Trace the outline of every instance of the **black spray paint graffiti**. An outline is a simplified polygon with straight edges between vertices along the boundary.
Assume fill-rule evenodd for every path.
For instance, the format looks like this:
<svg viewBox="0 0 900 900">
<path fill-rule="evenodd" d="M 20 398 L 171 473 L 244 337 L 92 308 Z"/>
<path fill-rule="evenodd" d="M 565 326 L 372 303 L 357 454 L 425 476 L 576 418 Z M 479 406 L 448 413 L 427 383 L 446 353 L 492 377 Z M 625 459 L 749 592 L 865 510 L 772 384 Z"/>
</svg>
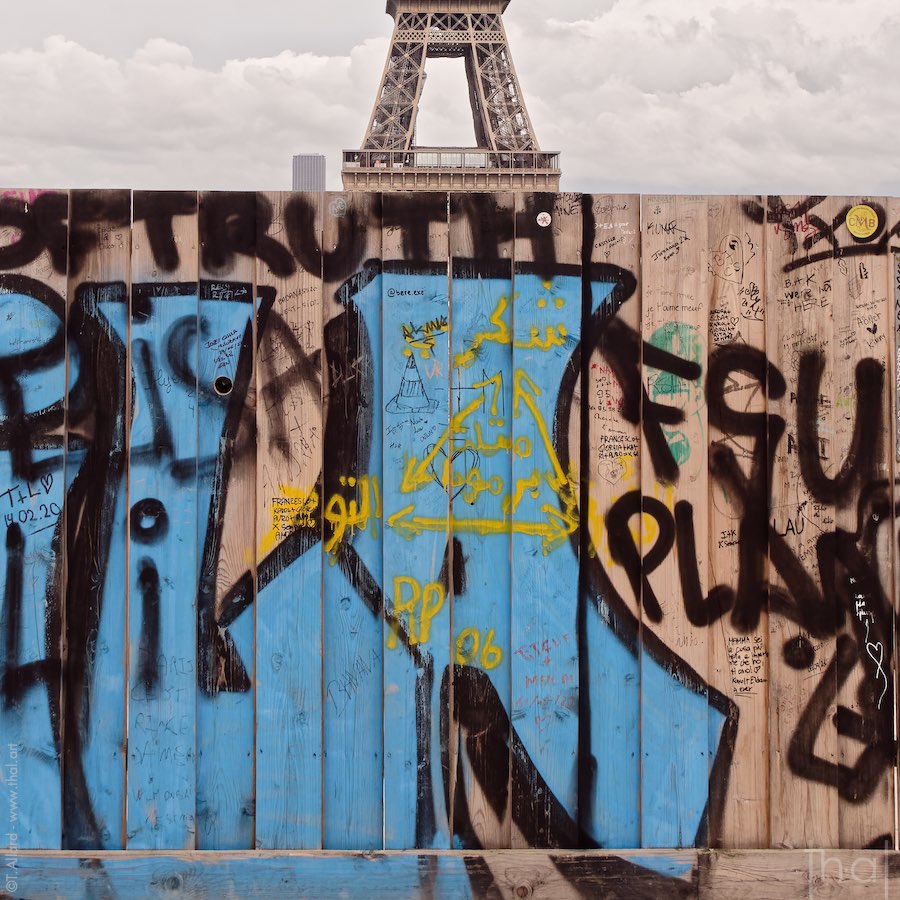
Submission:
<svg viewBox="0 0 900 900">
<path fill-rule="evenodd" d="M 710 448 L 710 472 L 725 488 L 740 512 L 738 588 L 718 584 L 703 598 L 700 587 L 691 503 L 679 500 L 672 515 L 661 501 L 632 492 L 623 495 L 608 512 L 611 556 L 624 568 L 650 622 L 661 622 L 662 611 L 647 578 L 676 547 L 686 617 L 695 627 L 707 627 L 730 611 L 732 625 L 741 632 L 753 631 L 766 608 L 796 623 L 813 639 L 837 634 L 850 619 L 857 637 L 840 641 L 836 661 L 839 684 L 822 677 L 828 700 L 814 697 L 799 724 L 789 762 L 797 774 L 837 786 L 844 798 L 858 802 L 869 798 L 884 770 L 892 764 L 895 747 L 892 735 L 893 698 L 887 673 L 890 669 L 892 609 L 877 566 L 878 528 L 890 527 L 896 502 L 889 483 L 877 479 L 878 441 L 863 438 L 863 431 L 878 433 L 884 416 L 884 372 L 873 360 L 861 360 L 856 369 L 856 384 L 859 403 L 851 447 L 837 475 L 830 479 L 823 474 L 816 429 L 817 405 L 824 354 L 812 350 L 802 356 L 796 406 L 796 448 L 804 481 L 814 499 L 822 504 L 845 503 L 859 496 L 857 531 L 822 531 L 817 540 L 817 570 L 822 589 L 770 518 L 773 465 L 777 453 L 784 448 L 785 421 L 775 414 L 739 412 L 728 406 L 726 385 L 737 371 L 754 377 L 770 399 L 781 399 L 786 389 L 784 378 L 759 350 L 741 345 L 719 347 L 711 353 L 705 387 L 710 423 L 732 438 L 749 438 L 752 443 L 750 474 L 744 475 L 733 449 L 723 441 Z M 862 739 L 867 748 L 853 769 L 813 758 L 811 747 L 841 686 L 857 661 L 862 663 L 869 677 L 860 692 L 861 714 L 839 707 L 838 732 Z M 659 530 L 653 545 L 641 558 L 626 524 L 638 510 L 653 518 Z M 637 343 L 636 335 L 609 343 L 608 362 L 617 373 L 629 362 L 621 358 Z M 812 643 L 803 636 L 785 652 L 789 662 L 802 669 L 811 663 Z M 684 370 L 684 361 L 663 357 L 657 350 L 652 363 L 666 371 Z M 764 577 L 766 557 L 785 585 L 784 589 Z M 669 479 L 674 461 L 666 458 L 656 475 L 662 481 Z M 655 437 L 653 418 L 643 422 L 649 445 Z M 858 617 L 859 608 L 869 612 L 864 627 Z M 873 649 L 860 657 L 859 647 Z M 669 452 L 661 443 L 659 455 Z"/>
<path fill-rule="evenodd" d="M 900 235 L 900 221 L 890 225 L 883 206 L 874 201 L 869 204 L 877 217 L 877 224 L 868 236 L 862 237 L 852 234 L 845 224 L 852 207 L 848 205 L 841 208 L 836 215 L 827 220 L 816 214 L 815 209 L 828 198 L 821 196 L 810 196 L 788 207 L 781 196 L 769 196 L 766 209 L 757 200 L 744 203 L 744 212 L 753 222 L 760 223 L 766 220 L 788 241 L 791 254 L 795 255 L 802 249 L 805 253 L 784 266 L 785 273 L 828 259 L 846 259 L 855 257 L 884 255 L 889 252 L 890 238 Z"/>
<path fill-rule="evenodd" d="M 673 550 L 677 555 L 687 620 L 702 629 L 728 613 L 739 630 L 753 630 L 765 607 L 793 620 L 813 638 L 838 634 L 837 651 L 798 724 L 788 763 L 801 776 L 837 786 L 844 798 L 858 802 L 868 797 L 894 753 L 891 722 L 893 700 L 886 675 L 891 669 L 891 607 L 874 558 L 880 530 L 889 524 L 896 505 L 893 486 L 877 479 L 878 446 L 864 440 L 858 417 L 850 452 L 837 477 L 823 474 L 816 423 L 824 357 L 815 350 L 802 356 L 796 401 L 795 446 L 804 482 L 818 502 L 846 505 L 858 499 L 858 529 L 823 532 L 816 545 L 820 588 L 771 520 L 771 485 L 775 454 L 784 444 L 788 423 L 774 414 L 740 412 L 728 406 L 726 384 L 736 371 L 754 378 L 770 399 L 780 399 L 787 389 L 783 377 L 760 350 L 720 346 L 710 357 L 704 388 L 711 422 L 728 436 L 749 438 L 752 446 L 749 476 L 725 443 L 710 448 L 711 471 L 740 509 L 740 566 L 736 588 L 719 584 L 703 598 L 696 566 L 693 507 L 682 500 L 671 514 L 661 502 L 631 491 L 607 512 L 613 560 L 622 566 L 651 623 L 663 616 L 646 578 Z M 50 699 L 59 742 L 65 717 L 66 826 L 82 848 L 102 843 L 81 766 L 83 720 L 90 715 L 91 655 L 101 612 L 104 557 L 111 540 L 99 512 L 120 477 L 124 459 L 124 400 L 118 375 L 124 368 L 125 347 L 98 324 L 100 295 L 84 292 L 70 314 L 70 332 L 81 356 L 99 358 L 102 383 L 79 380 L 69 401 L 75 414 L 96 405 L 83 465 L 69 489 L 69 559 L 82 560 L 70 573 L 65 603 L 85 615 L 66 617 L 68 659 L 63 673 L 59 650 L 63 625 L 55 616 L 48 621 L 47 660 L 16 667 L 23 538 L 17 524 L 7 527 L 4 700 L 10 704 L 41 681 L 56 699 L 62 678 L 66 686 L 66 707 Z M 335 280 L 346 278 L 342 315 L 324 330 L 331 402 L 325 437 L 349 472 L 365 457 L 365 415 L 357 400 L 372 393 L 358 383 L 372 367 L 346 353 L 347 346 L 372 351 L 351 297 L 378 268 L 363 268 L 351 235 L 365 225 L 349 215 L 341 220 L 337 248 L 325 254 L 315 230 L 316 213 L 307 197 L 293 198 L 285 212 L 287 246 L 265 235 L 273 215 L 263 197 L 227 195 L 207 205 L 200 221 L 205 267 L 226 272 L 238 255 L 256 256 L 281 275 L 301 266 Z M 614 315 L 635 289 L 634 277 L 613 267 L 598 267 L 591 278 L 617 281 L 617 294 L 597 316 L 583 320 L 583 339 L 568 369 L 573 380 L 560 386 L 555 438 L 564 465 L 572 456 L 565 434 L 577 377 L 583 378 L 590 353 L 598 348 L 620 384 L 625 420 L 641 425 L 656 476 L 663 483 L 677 483 L 680 471 L 661 428 L 683 421 L 681 410 L 651 401 L 642 385 L 641 362 L 684 380 L 701 377 L 697 364 L 647 344 Z M 497 813 L 504 808 L 511 745 L 513 766 L 531 766 L 499 698 L 479 671 L 461 665 L 440 675 L 442 695 L 452 681 L 462 718 L 441 722 L 442 734 L 457 726 L 464 736 L 473 777 Z M 104 205 L 69 209 L 62 194 L 39 196 L 26 213 L 17 204 L 0 204 L 0 224 L 18 229 L 21 238 L 0 249 L 0 268 L 21 266 L 48 250 L 56 270 L 66 272 L 65 240 L 68 226 L 70 271 L 77 272 L 93 245 L 92 221 L 128 223 L 127 195 Z M 0 359 L 0 450 L 11 453 L 16 476 L 31 482 L 53 475 L 54 462 L 33 460 L 32 448 L 62 425 L 62 403 L 30 415 L 22 408 L 20 378 L 59 361 L 65 347 L 64 326 L 41 350 Z M 199 683 L 203 691 L 250 690 L 248 672 L 226 630 L 253 603 L 253 581 L 248 571 L 224 600 L 225 617 L 216 619 L 213 584 L 207 577 L 198 585 Z M 860 660 L 870 674 L 859 713 L 838 707 L 837 728 L 868 747 L 852 769 L 816 758 L 812 746 L 841 684 Z M 544 783 L 542 803 L 513 811 L 513 819 L 533 845 L 593 846 L 583 822 L 574 822 Z M 309 384 L 319 390 L 323 360 L 307 356 L 264 294 L 257 330 L 280 333 L 295 362 L 289 371 L 268 381 L 266 407 L 276 409 L 292 391 Z M 134 208 L 135 221 L 145 221 L 157 265 L 170 272 L 179 264 L 171 218 L 193 209 L 194 194 L 170 194 Z M 424 265 L 428 260 L 427 224 L 446 219 L 446 203 L 430 199 L 383 223 L 402 231 L 408 261 Z M 624 641 L 637 642 L 638 624 L 596 558 L 587 566 L 578 619 L 601 600 L 616 611 Z M 237 425 L 251 375 L 246 351 L 230 394 L 224 437 L 229 451 L 207 462 L 224 486 L 235 454 Z M 386 615 L 383 592 L 348 542 L 341 542 L 337 561 L 376 617 Z M 299 526 L 259 566 L 257 589 L 321 538 L 315 526 Z M 159 574 L 150 560 L 139 565 L 148 661 L 156 657 Z M 872 360 L 857 365 L 856 386 L 860 407 L 884 416 L 884 372 Z M 539 272 L 557 269 L 552 233 L 535 227 L 533 214 L 521 216 L 515 227 L 528 228 Z M 424 844 L 433 830 L 428 746 L 421 746 L 418 835 Z M 215 571 L 226 498 L 224 488 L 209 516 L 201 572 Z M 38 282 L 4 274 L 3 287 L 31 295 L 65 321 L 64 302 Z M 833 239 L 838 226 L 809 218 L 818 230 L 803 240 L 808 253 L 822 239 L 830 245 L 804 261 L 856 253 Z M 630 538 L 627 521 L 640 510 L 655 518 L 660 536 L 643 556 Z M 421 672 L 419 689 L 429 693 L 436 676 L 430 656 L 409 640 L 400 622 L 391 623 Z M 473 233 L 485 239 L 485 259 L 506 238 L 474 203 L 467 208 Z M 133 537 L 150 541 L 166 524 L 164 509 L 133 510 Z M 458 784 L 453 804 L 456 833 L 471 848 L 479 845 Z M 816 207 L 784 209 L 774 197 L 769 208 L 796 241 L 795 221 Z M 151 398 L 159 391 L 139 344 L 133 370 Z M 172 437 L 162 415 L 147 454 L 171 452 Z M 813 648 L 804 638 L 784 650 L 787 661 L 806 666 Z M 173 369 L 178 371 L 186 333 L 175 332 L 169 347 Z M 476 739 L 482 715 L 502 724 L 496 735 Z M 786 588 L 766 582 L 763 569 L 767 554 Z M 158 675 L 151 664 L 140 671 L 144 687 L 151 691 Z M 593 791 L 590 771 L 579 771 L 579 795 Z M 579 749 L 585 765 L 591 757 L 587 723 Z M 589 721 L 589 693 L 583 690 L 578 711 Z M 326 497 L 348 489 L 336 481 L 324 485 Z M 465 567 L 456 567 L 452 579 L 462 584 Z M 528 782 L 543 785 L 540 773 L 530 772 Z M 469 693 L 483 705 L 459 702 Z M 650 648 L 661 656 L 672 655 L 660 645 Z M 213 672 L 231 672 L 221 685 Z M 841 632 L 849 618 L 854 636 Z M 447 551 L 455 565 L 463 555 Z M 139 291 L 132 306 L 140 316 Z M 536 820 L 535 805 L 547 814 Z"/>
<path fill-rule="evenodd" d="M 68 846 L 99 846 L 103 839 L 92 809 L 83 768 L 81 737 L 90 715 L 93 652 L 102 611 L 104 571 L 110 548 L 109 519 L 102 514 L 122 473 L 124 426 L 124 348 L 110 329 L 103 327 L 99 304 L 125 301 L 125 285 L 106 285 L 82 290 L 70 316 L 70 339 L 74 353 L 97 362 L 73 387 L 70 399 L 70 420 L 76 423 L 84 415 L 84 460 L 70 488 L 68 553 L 81 562 L 70 571 L 65 602 L 70 612 L 66 635 L 69 649 L 63 678 L 67 700 L 63 712 L 52 699 L 57 742 L 65 730 L 65 839 Z M 230 671 L 225 690 L 248 690 L 246 670 L 228 637 L 227 626 L 253 602 L 252 580 L 240 578 L 222 606 L 229 612 L 215 620 L 212 585 L 202 578 L 198 593 L 199 685 L 210 694 L 221 688 L 213 672 Z M 206 266 L 227 268 L 230 255 L 249 251 L 250 245 L 247 205 L 234 200 L 208 206 L 201 223 Z M 158 683 L 160 573 L 150 557 L 137 560 L 142 612 L 138 678 L 142 691 L 151 695 Z M 277 410 L 291 391 L 308 383 L 318 388 L 320 359 L 307 359 L 290 331 L 272 310 L 273 297 L 262 294 L 259 333 L 278 331 L 296 360 L 291 370 L 267 381 L 265 404 Z M 4 220 L 23 235 L 4 263 L 20 265 L 36 258 L 65 225 L 65 208 L 58 198 L 45 197 L 34 202 L 31 217 L 8 214 Z M 165 414 L 150 348 L 139 340 L 133 344 L 133 371 L 155 413 L 150 444 L 129 449 L 133 459 L 159 460 L 173 456 L 174 434 Z M 163 269 L 176 267 L 178 249 L 172 237 L 172 216 L 190 211 L 191 195 L 165 195 L 150 202 L 136 198 L 135 219 L 146 223 L 156 262 Z M 361 263 L 339 249 L 323 257 L 315 246 L 309 203 L 298 197 L 286 212 L 289 243 L 303 264 L 316 269 L 320 260 L 333 276 Z M 319 539 L 318 528 L 300 526 L 260 564 L 256 586 L 260 589 Z M 165 509 L 153 498 L 139 502 L 131 512 L 132 535 L 137 544 L 152 546 L 169 527 Z M 345 544 L 338 560 L 375 615 L 385 615 L 382 589 L 369 575 L 349 544 Z M 562 806 L 553 803 L 552 822 L 522 827 L 553 844 L 591 844 L 585 834 L 576 838 Z M 444 213 L 439 204 L 415 209 L 389 226 L 411 234 L 406 246 L 411 259 L 428 251 L 421 243 L 421 225 Z M 194 336 L 189 322 L 172 328 L 168 343 L 169 368 L 185 382 L 190 378 L 184 350 Z M 391 623 L 421 672 L 418 691 L 429 695 L 434 678 L 432 660 L 410 641 L 399 621 Z M 224 489 L 210 518 L 201 572 L 214 571 L 225 498 Z M 70 271 L 77 271 L 92 245 L 92 231 L 73 216 Z M 421 766 L 418 834 L 424 844 L 435 827 L 426 817 L 432 783 L 427 766 Z M 62 665 L 58 651 L 34 669 L 53 697 L 59 696 Z M 353 408 L 361 392 L 353 385 L 353 370 L 331 372 L 335 392 L 347 387 L 347 414 L 355 428 L 360 420 Z M 295 265 L 283 246 L 263 241 L 257 253 L 266 263 L 284 273 Z M 325 426 L 335 448 L 345 441 L 351 453 L 360 449 L 351 429 L 335 415 Z M 108 205 L 86 205 L 79 215 L 113 224 L 124 216 L 124 209 Z M 553 266 L 552 243 L 543 232 L 532 229 L 542 267 L 549 271 Z M 135 285 L 131 300 L 132 315 L 141 321 L 150 314 L 150 295 Z M 332 350 L 335 336 L 352 329 L 355 314 L 348 303 L 347 326 L 340 320 L 326 328 L 325 343 Z M 16 592 L 18 565 L 14 530 L 9 533 L 9 591 Z M 8 604 L 9 661 L 17 659 L 14 597 Z M 247 388 L 247 371 L 239 375 L 230 396 L 238 412 Z M 219 484 L 227 484 L 228 453 L 221 459 L 200 460 L 202 465 L 217 467 Z M 10 398 L 29 360 L 11 359 L 15 373 L 8 380 Z M 461 553 L 452 554 L 455 588 L 466 580 Z M 61 623 L 53 619 L 48 630 L 48 647 L 59 647 Z M 21 415 L 7 418 L 31 441 L 35 435 Z M 267 228 L 272 216 L 261 199 L 257 211 L 260 230 Z M 25 473 L 27 440 L 8 445 L 20 455 Z M 230 413 L 224 434 L 226 442 L 234 439 L 235 418 Z M 64 343 L 61 335 L 43 351 L 61 354 Z M 5 683 L 22 682 L 23 671 L 9 669 Z M 191 293 L 190 286 L 170 286 L 174 294 Z M 471 205 L 477 231 L 483 213 Z M 62 300 L 55 300 L 59 322 L 64 320 Z M 429 747 L 419 747 L 420 760 L 429 760 Z M 65 268 L 65 258 L 51 255 L 56 267 Z M 474 776 L 483 785 L 490 779 L 487 772 Z M 350 359 L 338 352 L 330 354 L 331 360 Z M 15 413 L 14 400 L 7 400 L 6 411 Z M 498 707 L 494 715 L 500 721 L 506 714 Z M 467 833 L 462 816 L 457 818 L 460 830 Z M 426 722 L 419 734 L 430 734 Z M 347 231 L 356 226 L 348 216 Z M 13 691 L 19 698 L 25 686 Z M 58 724 L 64 714 L 67 728 Z M 40 296 L 39 285 L 30 294 Z"/>
</svg>

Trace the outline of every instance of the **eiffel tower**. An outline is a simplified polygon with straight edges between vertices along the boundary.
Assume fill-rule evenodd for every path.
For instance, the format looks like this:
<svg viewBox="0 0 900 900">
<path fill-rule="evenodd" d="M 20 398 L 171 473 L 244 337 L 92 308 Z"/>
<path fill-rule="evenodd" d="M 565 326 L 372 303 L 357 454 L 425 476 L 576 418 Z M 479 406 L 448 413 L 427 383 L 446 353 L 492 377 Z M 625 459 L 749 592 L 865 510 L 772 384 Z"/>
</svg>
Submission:
<svg viewBox="0 0 900 900">
<path fill-rule="evenodd" d="M 385 11 L 395 20 L 393 35 L 380 87 L 361 149 L 343 152 L 342 178 L 345 190 L 520 190 L 559 191 L 559 153 L 540 151 L 515 72 L 502 19 L 510 0 L 388 0 Z M 415 141 L 416 118 L 425 78 L 426 59 L 437 57 L 464 58 L 477 147 L 419 147 Z"/>
</svg>

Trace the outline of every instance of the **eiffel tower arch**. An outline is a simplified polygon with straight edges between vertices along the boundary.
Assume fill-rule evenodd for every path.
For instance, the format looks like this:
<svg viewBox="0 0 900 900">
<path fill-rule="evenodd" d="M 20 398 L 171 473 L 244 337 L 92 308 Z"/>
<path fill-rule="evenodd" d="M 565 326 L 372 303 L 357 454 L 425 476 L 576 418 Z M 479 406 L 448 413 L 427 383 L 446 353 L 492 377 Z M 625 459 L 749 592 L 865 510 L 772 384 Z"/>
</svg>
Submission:
<svg viewBox="0 0 900 900">
<path fill-rule="evenodd" d="M 540 150 L 516 75 L 502 19 L 510 0 L 388 0 L 385 11 L 394 18 L 394 28 L 384 72 L 361 149 L 344 151 L 342 175 L 346 190 L 520 190 L 559 191 L 559 153 Z M 477 147 L 420 147 L 415 142 L 417 112 L 425 79 L 426 60 L 437 57 L 464 58 Z"/>
</svg>

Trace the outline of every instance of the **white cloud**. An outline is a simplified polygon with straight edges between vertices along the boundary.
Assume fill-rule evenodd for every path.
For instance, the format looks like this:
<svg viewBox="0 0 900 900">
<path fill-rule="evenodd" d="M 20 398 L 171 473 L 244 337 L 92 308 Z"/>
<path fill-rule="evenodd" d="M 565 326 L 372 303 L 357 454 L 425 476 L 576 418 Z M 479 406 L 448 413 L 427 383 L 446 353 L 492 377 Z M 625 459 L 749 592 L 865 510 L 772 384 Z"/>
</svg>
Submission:
<svg viewBox="0 0 900 900">
<path fill-rule="evenodd" d="M 888 5 L 874 0 L 846 3 L 835 0 L 765 0 L 709 3 L 698 0 L 617 0 L 592 17 L 577 19 L 556 15 L 544 29 L 511 27 L 511 40 L 542 147 L 564 150 L 563 165 L 568 189 L 692 192 L 897 192 L 893 147 L 900 138 L 900 111 L 893 99 L 892 63 L 900 22 Z"/>
<path fill-rule="evenodd" d="M 290 188 L 290 162 L 293 152 L 325 152 L 336 171 L 338 150 L 359 145 L 387 46 L 383 39 L 363 43 L 348 56 L 322 56 L 285 52 L 268 59 L 231 60 L 214 71 L 195 66 L 189 49 L 161 39 L 152 39 L 122 62 L 97 54 L 61 37 L 50 37 L 40 49 L 0 53 L 0 103 L 6 124 L 0 157 L 0 183 L 15 186 L 258 189 Z"/>
<path fill-rule="evenodd" d="M 894 97 L 893 59 L 900 39 L 900 19 L 883 0 L 718 0 L 560 0 L 554 5 L 518 0 L 505 15 L 514 58 L 541 146 L 563 152 L 564 189 L 692 192 L 897 193 L 894 148 L 900 141 L 900 111 Z M 4 112 L 4 135 L 0 147 L 0 185 L 19 187 L 86 187 L 276 189 L 289 187 L 291 155 L 301 151 L 327 154 L 330 187 L 339 187 L 339 151 L 360 145 L 388 47 L 386 19 L 378 36 L 333 53 L 289 50 L 274 54 L 209 62 L 209 54 L 155 35 L 121 56 L 56 36 L 36 46 L 0 51 L 0 107 Z M 462 108 L 451 113 L 438 101 L 419 123 L 423 140 L 439 126 L 444 140 L 470 113 L 457 91 Z M 428 87 L 433 94 L 451 83 L 435 66 Z M 467 121 L 460 127 L 461 143 L 473 132 Z M 307 34 L 305 46 L 317 46 L 314 35 Z M 229 48 L 240 43 L 230 31 Z M 334 25 L 325 43 L 334 45 Z"/>
</svg>

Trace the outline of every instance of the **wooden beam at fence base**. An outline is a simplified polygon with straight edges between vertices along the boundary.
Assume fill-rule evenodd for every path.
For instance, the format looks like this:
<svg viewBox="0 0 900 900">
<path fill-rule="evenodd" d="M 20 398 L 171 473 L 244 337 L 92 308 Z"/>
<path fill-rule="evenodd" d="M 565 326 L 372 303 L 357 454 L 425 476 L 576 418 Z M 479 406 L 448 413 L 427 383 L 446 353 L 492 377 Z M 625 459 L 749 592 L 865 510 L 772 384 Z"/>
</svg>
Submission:
<svg viewBox="0 0 900 900">
<path fill-rule="evenodd" d="M 900 888 L 900 853 L 880 851 L 817 850 L 777 851 L 704 851 L 668 850 L 575 851 L 389 852 L 251 852 L 131 853 L 99 852 L 86 858 L 75 853 L 19 852 L 12 894 L 38 900 L 60 897 L 119 896 L 165 896 L 266 898 L 277 895 L 340 896 L 347 898 L 485 897 L 496 896 L 544 900 L 596 896 L 618 900 L 662 897 L 707 900 L 743 900 L 750 896 L 779 900 L 840 897 L 844 900 L 892 897 Z"/>
<path fill-rule="evenodd" d="M 768 900 L 796 900 L 800 898 L 840 898 L 844 900 L 859 898 L 887 898 L 895 896 L 900 887 L 900 854 L 886 851 L 809 849 L 792 851 L 764 850 L 707 851 L 699 853 L 700 869 L 698 897 L 719 900 L 745 900 L 749 897 L 764 897 Z"/>
</svg>

